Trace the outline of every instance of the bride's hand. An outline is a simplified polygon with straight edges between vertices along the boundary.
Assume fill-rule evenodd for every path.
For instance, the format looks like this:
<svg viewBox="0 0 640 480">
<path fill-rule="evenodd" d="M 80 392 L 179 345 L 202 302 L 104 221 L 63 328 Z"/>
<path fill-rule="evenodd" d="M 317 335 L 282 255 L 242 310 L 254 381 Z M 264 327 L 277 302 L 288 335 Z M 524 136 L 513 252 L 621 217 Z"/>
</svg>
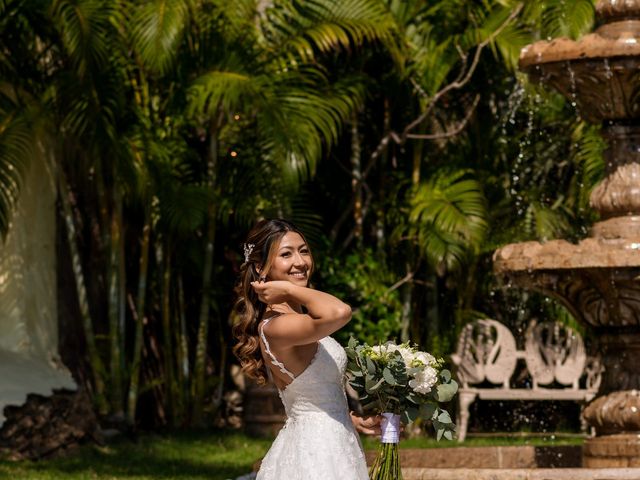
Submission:
<svg viewBox="0 0 640 480">
<path fill-rule="evenodd" d="M 261 301 L 267 304 L 274 304 L 286 302 L 289 298 L 291 290 L 294 285 L 290 282 L 282 280 L 274 280 L 276 281 L 260 282 L 251 282 L 251 285 Z"/>
<path fill-rule="evenodd" d="M 378 415 L 360 417 L 351 412 L 351 419 L 354 426 L 357 431 L 363 434 L 368 435 L 381 435 L 381 422 L 382 416 Z"/>
</svg>

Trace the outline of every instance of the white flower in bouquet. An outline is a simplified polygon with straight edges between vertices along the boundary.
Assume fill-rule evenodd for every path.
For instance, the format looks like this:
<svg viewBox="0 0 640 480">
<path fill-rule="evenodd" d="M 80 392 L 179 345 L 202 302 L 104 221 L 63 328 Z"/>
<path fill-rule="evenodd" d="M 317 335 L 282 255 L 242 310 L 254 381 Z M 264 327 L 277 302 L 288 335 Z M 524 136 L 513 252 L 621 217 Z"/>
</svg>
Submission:
<svg viewBox="0 0 640 480">
<path fill-rule="evenodd" d="M 438 372 L 434 368 L 430 366 L 426 366 L 420 371 L 416 373 L 413 379 L 409 381 L 409 386 L 417 393 L 425 395 L 429 393 L 438 380 Z"/>
<path fill-rule="evenodd" d="M 434 356 L 426 352 L 419 351 L 415 353 L 414 359 L 419 361 L 420 362 L 425 366 L 430 366 L 436 364 L 437 364 L 437 362 Z"/>
</svg>

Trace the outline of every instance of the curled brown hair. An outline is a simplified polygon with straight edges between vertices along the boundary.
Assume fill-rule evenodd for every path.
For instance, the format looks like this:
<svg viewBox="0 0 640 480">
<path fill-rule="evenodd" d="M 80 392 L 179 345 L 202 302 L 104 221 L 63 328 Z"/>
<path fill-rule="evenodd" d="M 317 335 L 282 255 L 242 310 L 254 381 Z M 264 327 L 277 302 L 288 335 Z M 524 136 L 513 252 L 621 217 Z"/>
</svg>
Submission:
<svg viewBox="0 0 640 480">
<path fill-rule="evenodd" d="M 267 276 L 276 255 L 281 239 L 289 232 L 298 233 L 306 243 L 305 235 L 291 223 L 282 219 L 274 219 L 260 221 L 249 233 L 244 246 L 251 246 L 247 261 L 241 265 L 239 280 L 235 288 L 237 299 L 235 308 L 239 319 L 233 327 L 232 332 L 238 343 L 232 348 L 234 353 L 240 362 L 242 370 L 247 376 L 256 380 L 260 384 L 264 384 L 267 379 L 267 370 L 260 350 L 258 326 L 264 315 L 267 305 L 260 300 L 251 286 L 251 282 L 258 281 L 261 276 Z M 256 267 L 260 268 L 260 274 Z"/>
</svg>

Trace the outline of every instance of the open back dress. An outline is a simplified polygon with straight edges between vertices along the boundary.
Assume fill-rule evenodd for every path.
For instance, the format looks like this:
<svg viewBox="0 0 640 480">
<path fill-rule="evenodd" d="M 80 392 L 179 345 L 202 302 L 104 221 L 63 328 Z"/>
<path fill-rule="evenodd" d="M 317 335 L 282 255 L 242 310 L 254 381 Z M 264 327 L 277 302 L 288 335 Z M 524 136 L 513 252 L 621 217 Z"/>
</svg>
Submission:
<svg viewBox="0 0 640 480">
<path fill-rule="evenodd" d="M 288 418 L 263 460 L 256 480 L 367 480 L 368 476 L 365 458 L 360 441 L 351 421 L 344 387 L 347 356 L 341 345 L 331 337 L 325 337 L 318 342 L 317 352 L 306 369 L 296 377 L 273 355 L 263 331 L 265 325 L 274 317 L 262 321 L 259 331 L 267 354 L 273 364 L 292 379 L 285 389 L 278 391 Z"/>
</svg>

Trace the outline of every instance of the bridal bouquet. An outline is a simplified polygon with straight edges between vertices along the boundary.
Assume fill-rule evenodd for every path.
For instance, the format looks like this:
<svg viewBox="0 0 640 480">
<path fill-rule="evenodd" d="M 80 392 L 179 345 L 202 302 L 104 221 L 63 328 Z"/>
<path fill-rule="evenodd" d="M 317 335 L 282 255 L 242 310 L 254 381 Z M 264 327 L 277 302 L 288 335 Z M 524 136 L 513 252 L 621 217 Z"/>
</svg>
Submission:
<svg viewBox="0 0 640 480">
<path fill-rule="evenodd" d="M 430 420 L 436 432 L 437 439 L 445 438 L 451 440 L 455 427 L 448 412 L 441 407 L 442 403 L 450 401 L 457 391 L 458 386 L 448 370 L 442 368 L 444 361 L 405 343 L 399 345 L 392 342 L 373 346 L 358 343 L 352 336 L 346 349 L 348 357 L 347 373 L 350 384 L 358 394 L 365 414 L 383 415 L 381 447 L 369 473 L 370 480 L 401 479 L 398 450 L 400 423 L 410 423 L 419 417 Z"/>
</svg>

